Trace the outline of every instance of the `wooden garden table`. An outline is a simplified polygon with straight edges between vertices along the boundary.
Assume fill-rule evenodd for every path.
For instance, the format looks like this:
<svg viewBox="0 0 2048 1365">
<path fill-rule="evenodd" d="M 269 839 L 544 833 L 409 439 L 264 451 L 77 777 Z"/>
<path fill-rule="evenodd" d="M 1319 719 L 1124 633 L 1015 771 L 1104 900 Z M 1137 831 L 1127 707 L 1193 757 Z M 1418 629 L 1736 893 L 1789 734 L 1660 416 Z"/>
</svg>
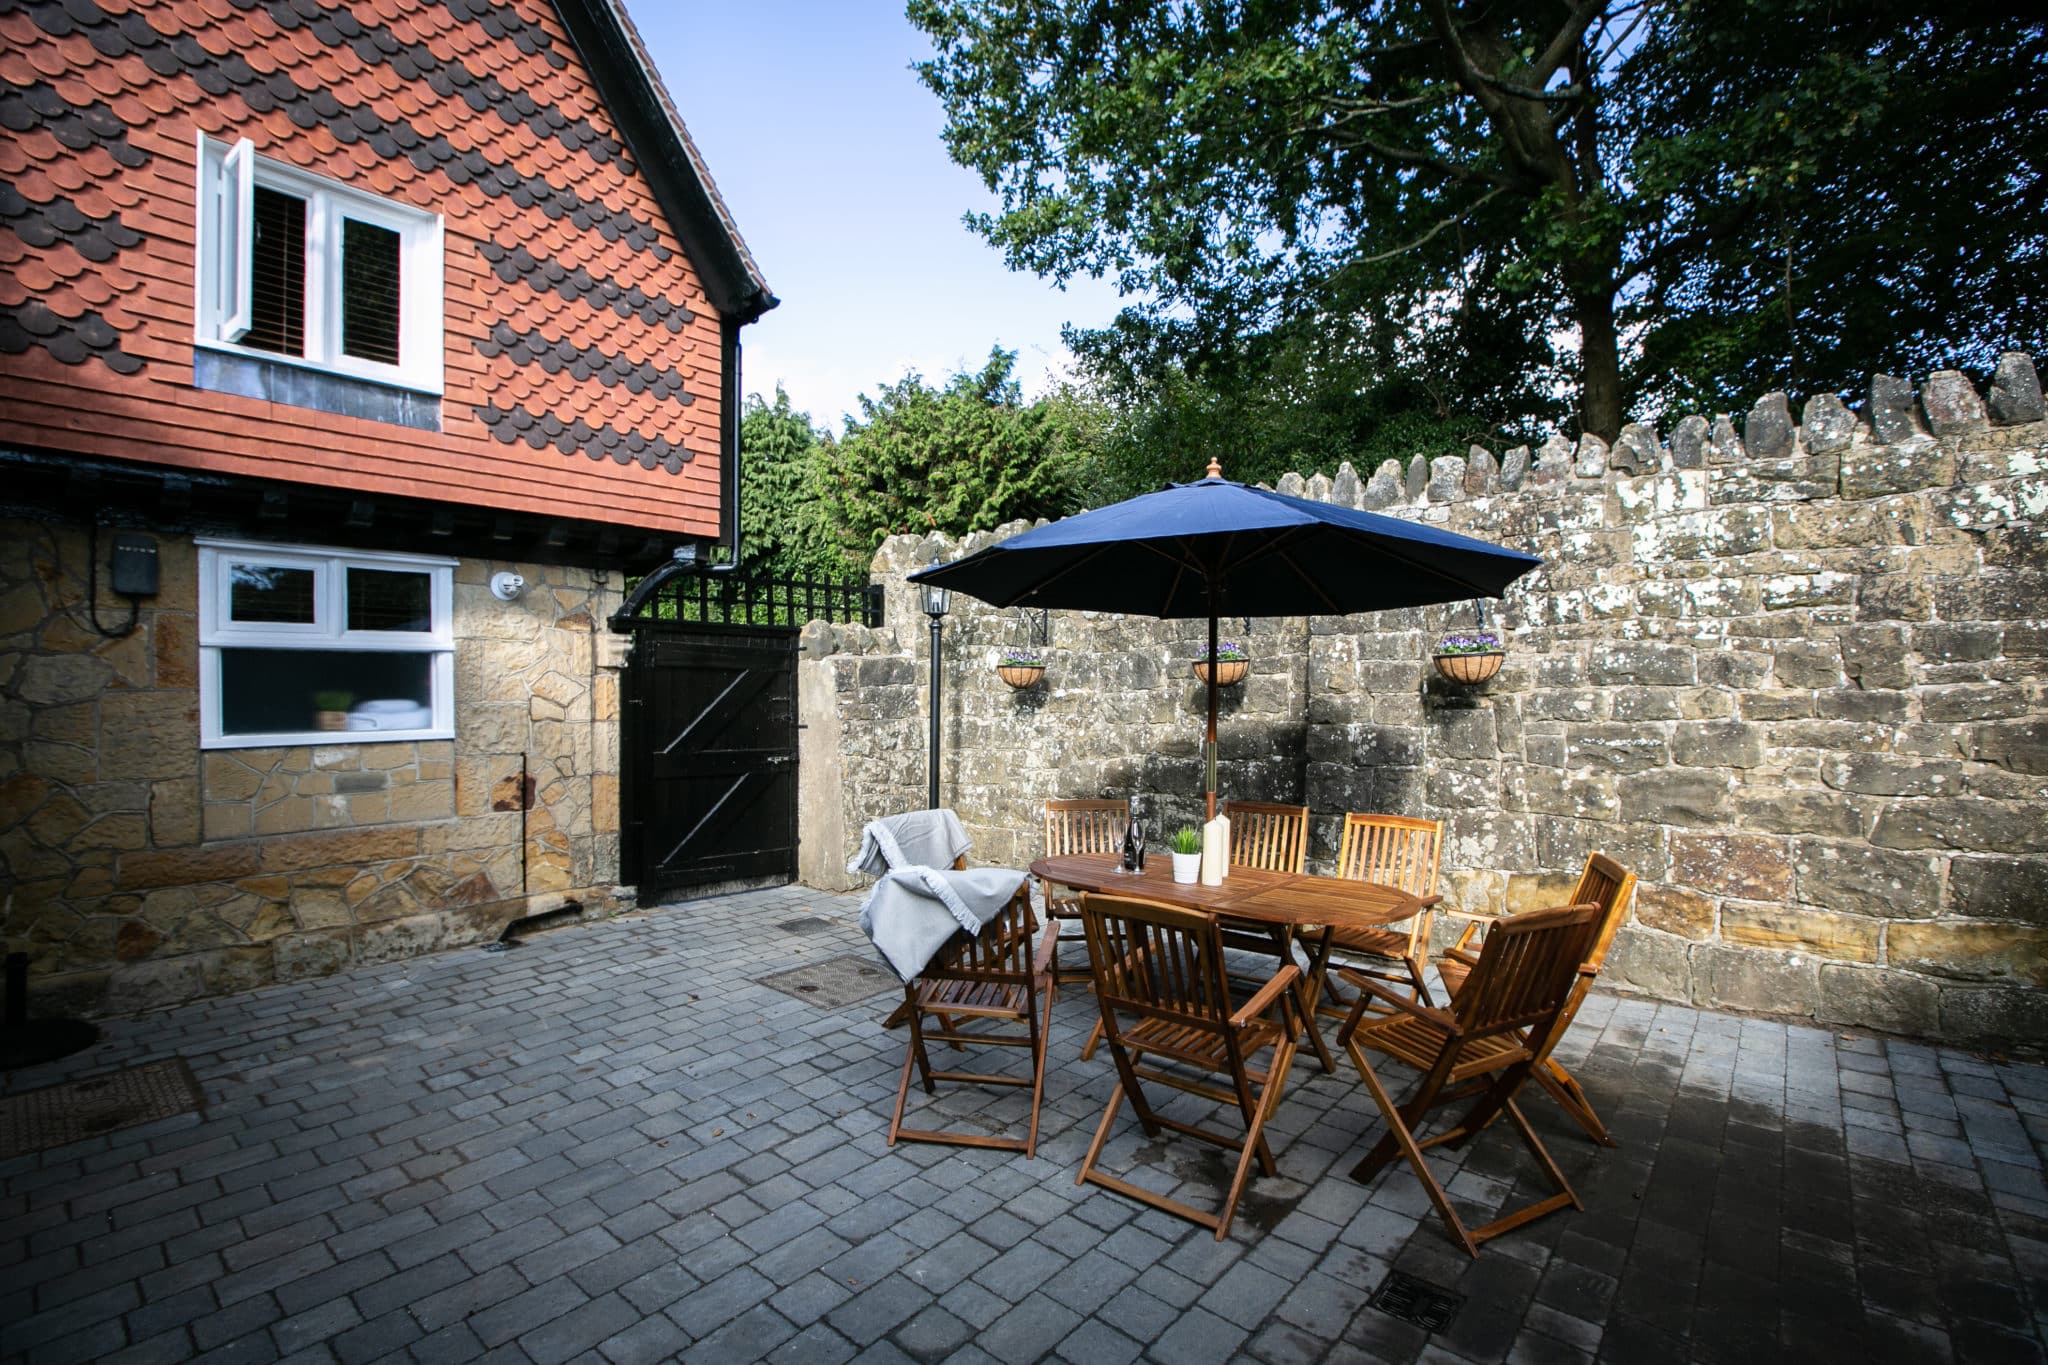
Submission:
<svg viewBox="0 0 2048 1365">
<path fill-rule="evenodd" d="M 1312 965 L 1295 989 L 1311 1041 L 1326 1072 L 1336 1070 L 1316 1023 L 1315 1004 L 1321 988 L 1331 929 L 1340 928 L 1376 929 L 1406 919 L 1437 903 L 1439 896 L 1418 897 L 1394 887 L 1361 881 L 1233 866 L 1220 886 L 1174 883 L 1168 857 L 1157 855 L 1143 872 L 1124 873 L 1116 854 L 1080 854 L 1041 858 L 1031 863 L 1031 872 L 1045 882 L 1087 892 L 1144 898 L 1227 918 L 1238 928 L 1267 928 L 1282 959 L 1290 957 L 1287 945 L 1296 930 L 1303 930 Z"/>
</svg>

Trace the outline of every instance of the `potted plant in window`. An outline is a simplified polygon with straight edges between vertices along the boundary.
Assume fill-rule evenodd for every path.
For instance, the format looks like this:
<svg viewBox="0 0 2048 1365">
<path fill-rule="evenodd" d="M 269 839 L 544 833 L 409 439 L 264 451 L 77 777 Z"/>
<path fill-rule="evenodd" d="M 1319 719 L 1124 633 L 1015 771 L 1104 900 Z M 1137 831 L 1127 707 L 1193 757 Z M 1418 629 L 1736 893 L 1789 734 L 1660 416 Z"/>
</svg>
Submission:
<svg viewBox="0 0 2048 1365">
<path fill-rule="evenodd" d="M 348 727 L 348 709 L 353 700 L 353 694 L 345 691 L 322 691 L 314 694 L 313 701 L 315 711 L 314 728 L 321 731 L 345 731 Z"/>
<path fill-rule="evenodd" d="M 1183 884 L 1194 884 L 1198 879 L 1200 862 L 1201 834 L 1191 826 L 1183 826 L 1172 835 L 1170 842 L 1173 882 Z"/>
<path fill-rule="evenodd" d="M 1247 652 L 1235 642 L 1221 641 L 1216 648 L 1213 665 L 1206 644 L 1191 665 L 1195 678 L 1205 683 L 1209 682 L 1212 668 L 1215 674 L 1214 682 L 1219 686 L 1230 686 L 1242 681 L 1249 671 L 1249 658 Z"/>
<path fill-rule="evenodd" d="M 1000 655 L 997 665 L 998 676 L 1013 689 L 1021 689 L 1035 685 L 1043 676 L 1045 665 L 1043 658 L 1034 651 L 1021 649 L 1007 649 Z"/>
<path fill-rule="evenodd" d="M 1438 641 L 1432 657 L 1439 674 L 1447 680 L 1462 685 L 1475 685 L 1487 681 L 1497 673 L 1505 657 L 1505 649 L 1499 636 L 1490 630 L 1479 629 L 1447 634 Z"/>
</svg>

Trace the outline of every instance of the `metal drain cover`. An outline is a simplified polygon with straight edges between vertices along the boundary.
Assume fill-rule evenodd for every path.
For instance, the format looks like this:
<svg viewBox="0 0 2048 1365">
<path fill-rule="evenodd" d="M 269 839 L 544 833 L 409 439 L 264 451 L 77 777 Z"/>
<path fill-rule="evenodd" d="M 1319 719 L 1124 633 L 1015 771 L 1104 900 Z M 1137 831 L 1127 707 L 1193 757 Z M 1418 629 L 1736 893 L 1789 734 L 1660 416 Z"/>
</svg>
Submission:
<svg viewBox="0 0 2048 1365">
<path fill-rule="evenodd" d="M 825 1011 L 842 1008 L 897 988 L 899 984 L 892 974 L 877 965 L 851 957 L 837 957 L 758 978 L 756 983 L 783 992 Z"/>
<path fill-rule="evenodd" d="M 1445 1290 L 1398 1270 L 1390 1270 L 1370 1301 L 1373 1307 L 1392 1316 L 1421 1326 L 1426 1332 L 1441 1332 L 1450 1325 L 1464 1301 L 1463 1296 Z"/>
<path fill-rule="evenodd" d="M 183 1059 L 170 1059 L 0 1098 L 0 1159 L 50 1149 L 117 1129 L 204 1109 L 204 1096 Z"/>
</svg>

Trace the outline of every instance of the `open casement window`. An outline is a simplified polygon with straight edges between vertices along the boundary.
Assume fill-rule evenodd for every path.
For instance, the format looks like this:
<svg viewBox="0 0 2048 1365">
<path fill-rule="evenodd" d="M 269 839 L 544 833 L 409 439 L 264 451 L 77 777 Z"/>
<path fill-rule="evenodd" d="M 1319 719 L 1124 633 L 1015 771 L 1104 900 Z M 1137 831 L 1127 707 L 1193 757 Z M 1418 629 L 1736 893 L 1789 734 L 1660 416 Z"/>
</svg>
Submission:
<svg viewBox="0 0 2048 1365">
<path fill-rule="evenodd" d="M 201 746 L 219 748 L 453 738 L 452 559 L 199 540 Z"/>
<path fill-rule="evenodd" d="M 254 155 L 248 139 L 228 144 L 199 138 L 196 342 L 203 346 L 436 394 L 442 391 L 442 225 L 438 217 Z"/>
<path fill-rule="evenodd" d="M 223 155 L 207 208 L 215 227 L 214 245 L 220 259 L 213 281 L 218 333 L 221 340 L 236 341 L 245 337 L 252 324 L 250 299 L 252 286 L 253 258 L 249 240 L 254 217 L 253 144 L 242 138 Z"/>
</svg>

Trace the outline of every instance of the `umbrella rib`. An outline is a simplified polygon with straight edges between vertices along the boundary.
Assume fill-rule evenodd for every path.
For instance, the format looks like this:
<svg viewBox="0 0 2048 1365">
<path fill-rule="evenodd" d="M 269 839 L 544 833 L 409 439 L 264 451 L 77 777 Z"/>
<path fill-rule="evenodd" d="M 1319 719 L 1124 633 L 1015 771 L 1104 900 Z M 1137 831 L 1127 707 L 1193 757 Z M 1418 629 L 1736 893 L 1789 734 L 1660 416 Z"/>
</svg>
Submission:
<svg viewBox="0 0 2048 1365">
<path fill-rule="evenodd" d="M 1426 563 L 1405 550 L 1395 537 L 1377 537 L 1373 548 L 1432 579 L 1459 588 L 1463 596 L 1499 596 L 1499 592 L 1491 592 L 1469 579 Z M 1287 552 L 1288 543 L 1303 538 L 1313 527 L 1297 528 L 1288 535 L 1258 546 L 1244 559 L 1228 567 L 1234 570 L 1267 555 L 1278 554 L 1300 575 L 1301 568 Z M 1333 614 L 1343 614 L 1319 584 L 1302 573 L 1302 579 L 1312 587 Z"/>
<path fill-rule="evenodd" d="M 1020 603 L 1028 603 L 1048 588 L 1055 585 L 1071 573 L 1085 567 L 1115 546 L 1112 544 L 1103 544 L 1093 549 L 1073 563 L 1063 566 L 1056 572 L 1034 584 L 1015 600 Z"/>
<path fill-rule="evenodd" d="M 1165 604 L 1170 606 L 1182 580 L 1186 576 L 1188 566 L 1184 556 L 1174 560 L 1174 576 L 1169 584 L 1165 599 Z"/>
<path fill-rule="evenodd" d="M 1174 566 L 1175 572 L 1164 599 L 1160 604 L 1159 617 L 1164 619 L 1173 602 L 1181 582 L 1195 559 L 1186 544 L 1185 538 L 1177 538 L 1175 542 L 1180 548 L 1180 554 L 1170 554 L 1158 545 L 1149 541 L 1131 542 L 1136 546 L 1165 559 Z M 1205 581 L 1208 574 L 1204 571 Z"/>
<path fill-rule="evenodd" d="M 1109 542 L 1098 546 L 1076 561 L 1061 568 L 1032 586 L 1030 590 L 1015 600 L 1020 603 L 1028 603 L 1048 588 L 1055 586 L 1075 571 L 1086 567 L 1099 557 L 1125 544 L 1140 548 L 1157 555 L 1176 566 L 1177 572 L 1172 587 L 1176 590 L 1181 576 L 1185 573 L 1188 562 L 1186 555 L 1177 556 L 1168 553 L 1150 541 L 1138 540 L 1127 542 Z M 1166 600 L 1170 604 L 1173 595 L 1171 589 Z"/>
<path fill-rule="evenodd" d="M 1311 577 L 1285 548 L 1276 548 L 1273 552 L 1300 576 L 1302 580 L 1320 599 L 1324 605 L 1325 611 L 1332 614 L 1342 614 L 1336 603 L 1317 581 Z"/>
<path fill-rule="evenodd" d="M 1499 591 L 1490 591 L 1466 577 L 1424 563 L 1394 544 L 1387 544 L 1380 547 L 1383 552 L 1432 579 L 1449 584 L 1463 590 L 1462 595 L 1496 597 L 1501 595 Z"/>
</svg>

